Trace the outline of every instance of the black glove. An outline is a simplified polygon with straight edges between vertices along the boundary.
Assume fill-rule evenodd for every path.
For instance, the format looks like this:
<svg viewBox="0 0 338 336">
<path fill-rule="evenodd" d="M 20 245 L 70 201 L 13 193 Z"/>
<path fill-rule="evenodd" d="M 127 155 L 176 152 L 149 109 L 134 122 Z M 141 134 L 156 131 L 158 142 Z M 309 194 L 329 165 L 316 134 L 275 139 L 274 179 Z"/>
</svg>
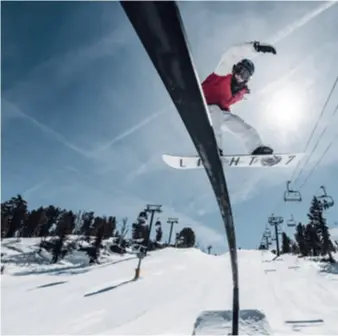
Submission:
<svg viewBox="0 0 338 336">
<path fill-rule="evenodd" d="M 257 52 L 270 53 L 277 55 L 276 54 L 276 49 L 272 46 L 268 44 L 261 43 L 257 41 L 253 42 L 254 48 Z"/>
</svg>

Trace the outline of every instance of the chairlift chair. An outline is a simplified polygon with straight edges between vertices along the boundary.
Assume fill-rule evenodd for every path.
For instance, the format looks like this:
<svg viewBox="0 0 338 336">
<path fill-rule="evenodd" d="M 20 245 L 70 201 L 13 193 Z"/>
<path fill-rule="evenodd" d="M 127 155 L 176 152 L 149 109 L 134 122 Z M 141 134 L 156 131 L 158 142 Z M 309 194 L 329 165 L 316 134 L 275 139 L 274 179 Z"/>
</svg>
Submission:
<svg viewBox="0 0 338 336">
<path fill-rule="evenodd" d="M 287 222 L 287 226 L 290 227 L 295 227 L 296 226 L 296 222 L 293 217 L 293 215 L 291 215 L 291 217 Z"/>
<path fill-rule="evenodd" d="M 271 232 L 269 228 L 267 228 L 264 233 L 264 236 L 270 238 L 271 238 Z"/>
<path fill-rule="evenodd" d="M 284 193 L 284 201 L 287 202 L 301 202 L 302 200 L 301 194 L 299 191 L 291 189 L 290 186 L 291 181 L 287 181 L 287 189 Z"/>
<path fill-rule="evenodd" d="M 319 187 L 323 190 L 323 195 L 317 197 L 317 198 L 321 203 L 323 207 L 325 210 L 333 206 L 334 205 L 334 201 L 332 197 L 329 195 L 328 195 L 324 186 Z"/>
</svg>

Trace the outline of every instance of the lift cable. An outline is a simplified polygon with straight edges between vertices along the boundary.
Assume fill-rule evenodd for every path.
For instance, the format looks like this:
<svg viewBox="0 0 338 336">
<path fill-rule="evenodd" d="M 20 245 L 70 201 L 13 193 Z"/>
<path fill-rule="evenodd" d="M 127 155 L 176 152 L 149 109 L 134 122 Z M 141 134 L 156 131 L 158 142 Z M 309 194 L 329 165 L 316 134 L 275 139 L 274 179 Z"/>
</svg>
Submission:
<svg viewBox="0 0 338 336">
<path fill-rule="evenodd" d="M 331 141 L 316 163 L 311 170 L 302 184 L 299 188 L 300 189 L 302 189 L 305 185 L 309 179 L 312 175 L 314 171 L 319 165 L 322 160 L 333 144 L 336 139 L 337 139 L 338 135 L 338 132 L 332 141 Z M 337 111 L 337 108 L 336 109 Z"/>
<path fill-rule="evenodd" d="M 335 81 L 324 104 L 324 105 L 312 131 L 305 146 L 304 153 L 307 150 L 313 136 L 316 130 L 329 102 L 338 82 L 338 76 L 337 76 Z M 328 151 L 331 147 L 335 139 L 334 139 L 328 146 L 317 163 L 313 168 L 309 174 L 305 181 L 302 185 L 298 190 L 300 190 L 305 184 L 309 178 L 312 174 L 314 170 L 318 165 L 324 156 Z M 287 183 L 287 190 L 290 190 L 294 192 L 298 192 L 297 191 L 296 189 L 290 189 L 290 185 L 294 179 L 295 174 L 300 165 L 300 161 L 299 161 L 294 170 L 291 178 Z M 303 169 L 306 165 L 305 163 L 302 168 L 301 168 L 297 177 L 295 180 L 297 180 L 301 174 Z M 318 140 L 310 155 L 311 157 L 319 142 Z M 278 209 L 282 202 L 278 202 L 275 207 L 275 211 Z M 333 117 L 337 112 L 338 105 L 337 105 L 332 115 Z M 321 138 L 324 134 L 327 128 L 327 126 L 326 126 L 322 133 L 320 139 L 319 137 L 319 141 Z M 284 194 L 284 203 L 285 201 L 285 192 Z M 306 162 L 307 164 L 309 160 L 308 156 L 308 160 Z M 335 138 L 338 136 L 338 132 L 336 136 Z M 301 196 L 300 199 L 301 201 Z"/>
<path fill-rule="evenodd" d="M 315 132 L 324 113 L 333 93 L 338 82 L 338 76 L 337 76 L 335 81 L 326 100 L 319 116 L 310 135 L 306 144 L 303 152 L 306 152 Z M 294 178 L 296 172 L 299 167 L 300 163 L 300 161 L 299 161 L 294 170 L 292 176 L 290 180 L 293 181 L 297 180 L 301 174 L 302 171 L 304 167 L 305 167 L 313 153 L 314 149 L 307 159 L 305 164 L 304 162 L 303 168 L 300 169 L 299 173 L 295 179 Z M 323 135 L 325 131 L 323 131 L 321 136 Z"/>
<path fill-rule="evenodd" d="M 321 134 L 318 138 L 318 139 L 313 148 L 310 154 L 307 158 L 307 159 L 304 164 L 303 168 L 300 170 L 298 175 L 295 181 L 297 181 L 301 175 L 302 172 L 304 172 L 304 168 L 306 167 L 309 162 L 310 159 L 314 153 L 318 146 L 321 140 L 328 128 L 329 124 L 327 124 L 323 130 Z M 338 105 L 337 105 L 334 110 L 331 116 L 332 117 L 334 117 L 338 110 Z M 328 147 L 332 147 L 331 146 L 333 142 L 333 140 L 329 145 Z"/>
</svg>

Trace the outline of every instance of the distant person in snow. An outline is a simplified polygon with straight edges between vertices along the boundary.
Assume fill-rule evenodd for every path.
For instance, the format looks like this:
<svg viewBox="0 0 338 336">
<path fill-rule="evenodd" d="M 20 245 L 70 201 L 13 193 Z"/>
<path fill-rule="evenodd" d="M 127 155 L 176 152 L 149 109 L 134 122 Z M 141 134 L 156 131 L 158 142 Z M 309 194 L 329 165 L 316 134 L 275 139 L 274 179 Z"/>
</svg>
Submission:
<svg viewBox="0 0 338 336">
<path fill-rule="evenodd" d="M 226 129 L 242 138 L 250 154 L 255 155 L 270 154 L 274 153 L 272 149 L 263 145 L 260 137 L 255 129 L 238 116 L 231 113 L 230 106 L 242 100 L 245 94 L 250 93 L 247 84 L 254 73 L 255 69 L 254 63 L 249 59 L 254 57 L 257 52 L 277 54 L 273 46 L 255 41 L 234 46 L 224 53 L 220 62 L 212 74 L 211 74 L 203 81 L 202 86 L 207 105 L 209 109 L 220 154 L 223 155 L 222 144 L 222 134 Z"/>
</svg>

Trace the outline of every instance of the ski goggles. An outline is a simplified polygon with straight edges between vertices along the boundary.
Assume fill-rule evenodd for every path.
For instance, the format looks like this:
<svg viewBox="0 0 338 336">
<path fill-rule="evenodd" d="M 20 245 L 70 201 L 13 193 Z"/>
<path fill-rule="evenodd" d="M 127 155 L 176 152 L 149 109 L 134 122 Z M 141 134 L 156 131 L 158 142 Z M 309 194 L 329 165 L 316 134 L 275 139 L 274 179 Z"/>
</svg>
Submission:
<svg viewBox="0 0 338 336">
<path fill-rule="evenodd" d="M 235 75 L 238 77 L 244 82 L 246 82 L 251 78 L 251 74 L 249 70 L 245 67 L 243 66 L 239 66 L 236 68 Z"/>
</svg>

